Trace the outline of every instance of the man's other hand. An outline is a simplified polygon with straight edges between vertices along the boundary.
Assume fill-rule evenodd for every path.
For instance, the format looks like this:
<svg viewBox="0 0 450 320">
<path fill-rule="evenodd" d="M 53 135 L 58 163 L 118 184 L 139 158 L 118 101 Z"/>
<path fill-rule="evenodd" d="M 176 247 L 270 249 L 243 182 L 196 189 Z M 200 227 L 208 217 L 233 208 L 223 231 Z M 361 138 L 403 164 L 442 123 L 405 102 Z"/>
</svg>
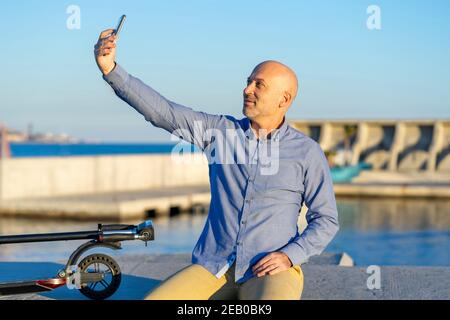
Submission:
<svg viewBox="0 0 450 320">
<path fill-rule="evenodd" d="M 281 252 L 274 252 L 267 255 L 255 264 L 252 268 L 253 273 L 258 277 L 261 277 L 267 275 L 273 275 L 278 273 L 289 269 L 292 265 L 292 264 L 289 258 L 285 253 Z"/>
<path fill-rule="evenodd" d="M 114 69 L 115 65 L 116 47 L 115 43 L 117 39 L 116 35 L 113 33 L 115 29 L 109 29 L 102 31 L 97 42 L 94 48 L 94 51 L 96 62 L 101 72 L 105 75 L 109 73 Z"/>
</svg>

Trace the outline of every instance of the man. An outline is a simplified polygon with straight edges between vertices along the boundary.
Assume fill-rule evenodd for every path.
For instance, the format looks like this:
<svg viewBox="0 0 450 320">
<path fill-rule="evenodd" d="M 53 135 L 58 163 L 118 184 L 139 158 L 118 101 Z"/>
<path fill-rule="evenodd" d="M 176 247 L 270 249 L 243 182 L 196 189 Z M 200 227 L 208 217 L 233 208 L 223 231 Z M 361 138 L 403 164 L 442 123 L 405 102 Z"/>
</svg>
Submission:
<svg viewBox="0 0 450 320">
<path fill-rule="evenodd" d="M 303 274 L 300 267 L 310 256 L 320 254 L 338 231 L 337 211 L 330 173 L 325 156 L 317 143 L 289 126 L 285 119 L 285 115 L 295 98 L 298 90 L 297 77 L 291 69 L 277 61 L 267 61 L 260 64 L 251 73 L 243 93 L 244 99 L 243 112 L 246 117 L 239 120 L 229 116 L 212 115 L 196 111 L 168 100 L 136 78 L 130 75 L 115 62 L 116 48 L 116 37 L 111 29 L 102 32 L 95 47 L 96 62 L 105 79 L 119 97 L 133 107 L 155 126 L 162 128 L 201 148 L 208 158 L 211 190 L 211 205 L 204 229 L 192 253 L 192 264 L 170 277 L 148 295 L 146 299 L 300 299 L 303 288 Z M 308 207 L 307 217 L 308 227 L 299 235 L 297 224 L 300 210 L 303 203 Z"/>
</svg>

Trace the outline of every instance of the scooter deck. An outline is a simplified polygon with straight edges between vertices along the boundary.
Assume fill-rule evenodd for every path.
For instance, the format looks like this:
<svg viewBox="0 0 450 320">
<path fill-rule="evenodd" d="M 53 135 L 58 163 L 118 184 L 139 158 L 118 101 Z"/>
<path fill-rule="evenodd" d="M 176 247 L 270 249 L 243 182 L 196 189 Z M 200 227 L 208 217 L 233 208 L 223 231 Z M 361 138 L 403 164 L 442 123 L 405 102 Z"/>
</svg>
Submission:
<svg viewBox="0 0 450 320">
<path fill-rule="evenodd" d="M 53 278 L 40 280 L 22 281 L 10 282 L 4 283 L 0 283 L 0 296 L 4 295 L 8 295 L 28 293 L 33 293 L 40 292 L 51 291 L 67 284 L 67 278 Z M 83 286 L 92 282 L 96 282 L 100 281 L 104 279 L 103 273 L 91 272 L 80 274 L 80 282 Z"/>
<path fill-rule="evenodd" d="M 21 281 L 5 283 L 0 283 L 0 296 L 5 295 L 32 293 L 51 291 L 66 284 L 66 278 L 53 278 L 51 279 L 39 280 L 25 281 Z"/>
</svg>

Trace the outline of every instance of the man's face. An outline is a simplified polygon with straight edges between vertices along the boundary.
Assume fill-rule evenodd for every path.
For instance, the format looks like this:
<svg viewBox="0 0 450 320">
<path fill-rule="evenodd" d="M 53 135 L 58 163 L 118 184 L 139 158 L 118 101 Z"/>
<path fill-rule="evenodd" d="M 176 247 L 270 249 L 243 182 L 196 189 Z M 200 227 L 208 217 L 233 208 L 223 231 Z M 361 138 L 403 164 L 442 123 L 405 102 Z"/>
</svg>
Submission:
<svg viewBox="0 0 450 320">
<path fill-rule="evenodd" d="M 277 83 L 277 79 L 270 67 L 264 66 L 260 66 L 254 70 L 247 80 L 247 85 L 243 92 L 243 96 L 244 100 L 243 105 L 243 114 L 252 120 L 256 120 L 270 117 L 277 116 L 280 111 L 279 105 L 282 97 L 282 94 Z"/>
</svg>

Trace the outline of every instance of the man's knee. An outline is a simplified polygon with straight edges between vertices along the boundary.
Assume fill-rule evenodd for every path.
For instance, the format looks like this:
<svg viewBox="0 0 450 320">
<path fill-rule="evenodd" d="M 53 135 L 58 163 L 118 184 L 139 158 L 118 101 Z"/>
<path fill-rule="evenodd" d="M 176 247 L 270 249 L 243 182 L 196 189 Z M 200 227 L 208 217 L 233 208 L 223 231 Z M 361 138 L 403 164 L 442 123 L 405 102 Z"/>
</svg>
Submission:
<svg viewBox="0 0 450 320">
<path fill-rule="evenodd" d="M 240 299 L 245 300 L 300 300 L 302 292 L 304 280 L 302 271 L 300 266 L 294 266 L 287 270 L 274 275 L 269 275 L 258 278 L 254 277 L 249 280 L 241 286 L 240 295 Z"/>
<path fill-rule="evenodd" d="M 225 284 L 224 279 L 218 279 L 202 266 L 194 264 L 181 270 L 168 278 L 146 296 L 145 300 L 183 300 L 187 299 L 192 300 L 206 300 L 211 296 L 221 287 Z"/>
</svg>

